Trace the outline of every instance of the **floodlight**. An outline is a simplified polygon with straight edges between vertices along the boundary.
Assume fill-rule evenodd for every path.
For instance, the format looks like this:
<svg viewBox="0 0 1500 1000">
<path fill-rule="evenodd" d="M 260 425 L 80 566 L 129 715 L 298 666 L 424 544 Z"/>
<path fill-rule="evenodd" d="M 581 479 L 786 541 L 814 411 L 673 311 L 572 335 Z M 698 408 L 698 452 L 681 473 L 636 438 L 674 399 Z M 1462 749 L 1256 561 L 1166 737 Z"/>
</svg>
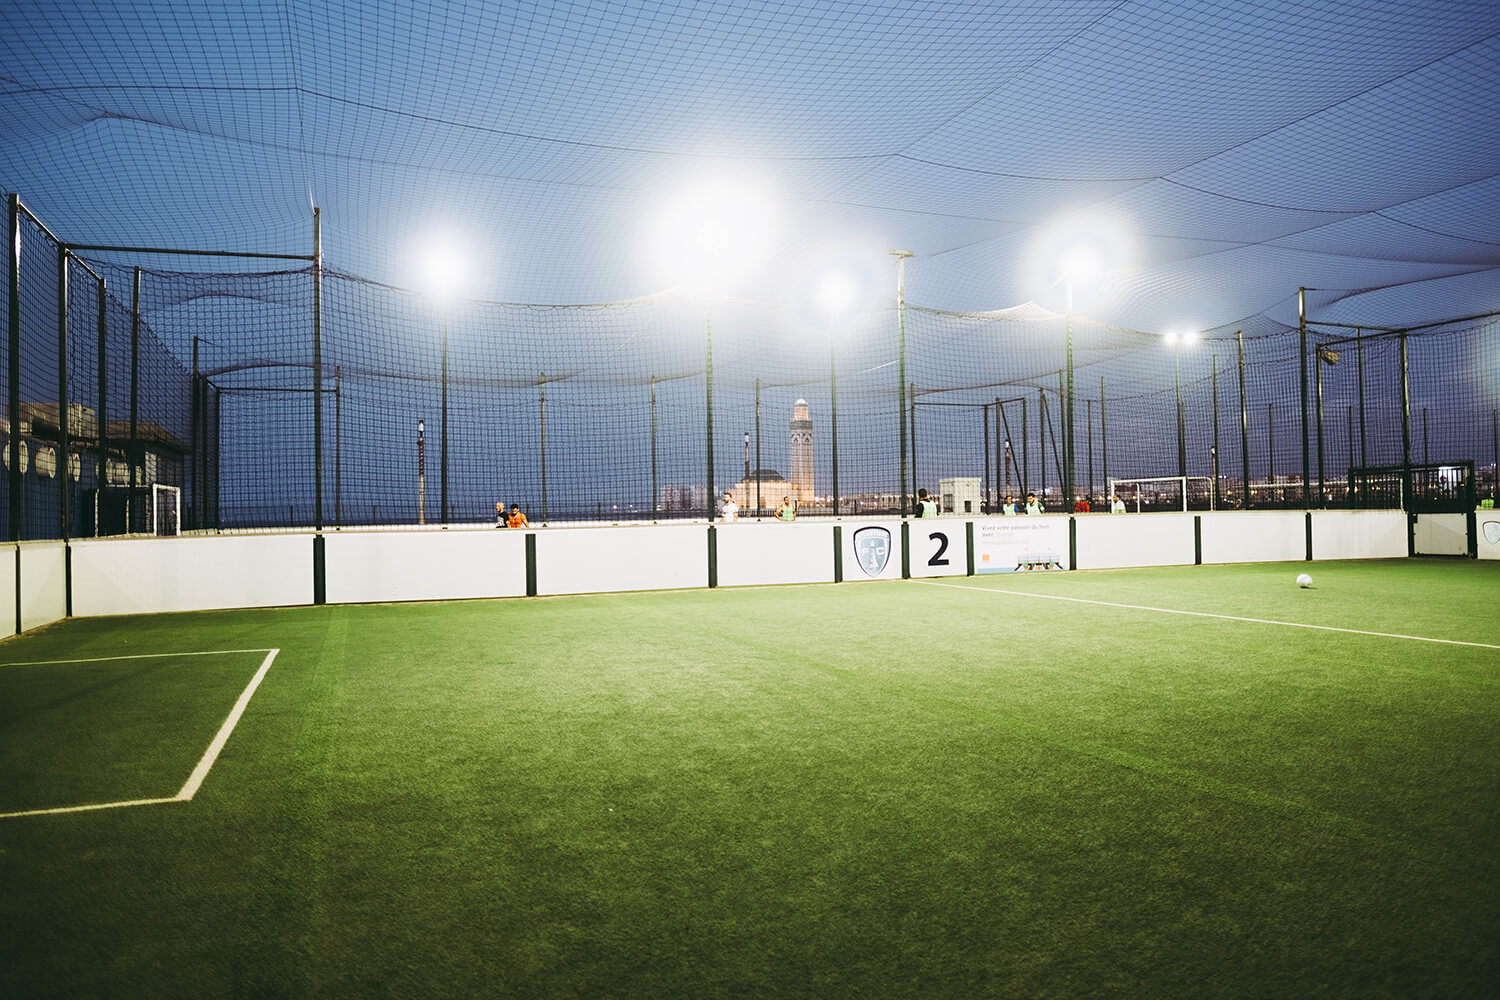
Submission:
<svg viewBox="0 0 1500 1000">
<path fill-rule="evenodd" d="M 767 185 L 761 178 L 744 175 L 722 174 L 702 176 L 677 187 L 662 199 L 647 224 L 648 258 L 654 270 L 671 280 L 704 291 L 715 291 L 746 274 L 766 256 L 776 225 L 774 203 Z"/>
<path fill-rule="evenodd" d="M 466 275 L 466 259 L 450 236 L 433 237 L 419 256 L 421 286 L 425 292 L 443 300 L 451 298 L 462 285 Z"/>
</svg>

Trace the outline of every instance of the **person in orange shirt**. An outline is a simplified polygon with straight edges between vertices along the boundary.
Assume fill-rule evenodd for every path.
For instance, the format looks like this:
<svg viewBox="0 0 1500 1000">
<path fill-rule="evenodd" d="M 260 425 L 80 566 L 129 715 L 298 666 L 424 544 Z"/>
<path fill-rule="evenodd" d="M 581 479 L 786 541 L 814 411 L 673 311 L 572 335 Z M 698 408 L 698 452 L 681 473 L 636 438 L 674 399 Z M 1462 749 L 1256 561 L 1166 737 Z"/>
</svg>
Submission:
<svg viewBox="0 0 1500 1000">
<path fill-rule="evenodd" d="M 521 512 L 518 505 L 512 503 L 509 516 L 506 523 L 509 528 L 520 528 L 528 526 L 528 522 L 525 514 Z"/>
<path fill-rule="evenodd" d="M 1087 496 L 1080 496 L 1075 505 L 1075 513 L 1086 513 L 1091 511 L 1091 507 Z"/>
</svg>

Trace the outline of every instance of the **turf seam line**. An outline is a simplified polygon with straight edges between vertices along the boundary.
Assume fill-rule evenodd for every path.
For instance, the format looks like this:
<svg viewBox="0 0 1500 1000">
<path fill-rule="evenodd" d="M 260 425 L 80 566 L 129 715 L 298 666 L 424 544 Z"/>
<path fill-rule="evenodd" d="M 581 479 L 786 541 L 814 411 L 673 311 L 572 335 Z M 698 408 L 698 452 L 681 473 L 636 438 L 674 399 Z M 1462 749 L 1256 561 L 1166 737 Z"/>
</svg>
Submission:
<svg viewBox="0 0 1500 1000">
<path fill-rule="evenodd" d="M 1500 645 L 1477 642 L 1381 632 L 1315 624 L 1253 618 L 1214 613 L 1136 605 L 1057 595 L 1041 594 L 995 588 L 950 584 L 926 580 L 918 580 L 913 582 L 948 588 L 1035 598 L 1132 610 L 1137 610 L 1250 623 L 1310 629 L 1376 637 L 1398 639 L 1496 650 L 1500 650 Z"/>
</svg>

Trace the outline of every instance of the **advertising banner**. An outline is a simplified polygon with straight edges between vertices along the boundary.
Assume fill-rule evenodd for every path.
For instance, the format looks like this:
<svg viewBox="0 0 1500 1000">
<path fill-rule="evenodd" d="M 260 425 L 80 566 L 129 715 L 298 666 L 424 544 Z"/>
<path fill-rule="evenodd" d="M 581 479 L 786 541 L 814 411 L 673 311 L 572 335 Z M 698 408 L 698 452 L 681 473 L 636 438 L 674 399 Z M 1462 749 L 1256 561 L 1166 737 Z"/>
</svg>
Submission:
<svg viewBox="0 0 1500 1000">
<path fill-rule="evenodd" d="M 999 573 L 1062 570 L 1067 568 L 1068 544 L 1068 518 L 1043 516 L 1000 517 L 975 522 L 975 569 L 977 573 Z"/>
</svg>

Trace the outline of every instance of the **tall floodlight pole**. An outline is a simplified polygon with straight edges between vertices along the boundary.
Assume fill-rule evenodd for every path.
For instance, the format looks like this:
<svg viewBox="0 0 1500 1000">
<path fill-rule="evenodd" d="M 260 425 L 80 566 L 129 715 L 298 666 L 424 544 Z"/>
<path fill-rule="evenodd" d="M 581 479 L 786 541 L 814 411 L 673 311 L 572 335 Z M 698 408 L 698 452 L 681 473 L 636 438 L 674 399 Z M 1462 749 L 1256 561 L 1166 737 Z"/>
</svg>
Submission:
<svg viewBox="0 0 1500 1000">
<path fill-rule="evenodd" d="M 898 432 L 900 455 L 899 464 L 900 486 L 900 517 L 905 518 L 907 514 L 907 439 L 905 393 L 907 385 L 906 376 L 906 345 L 904 319 L 905 306 L 904 283 L 904 267 L 906 259 L 915 255 L 913 251 L 891 249 L 888 254 L 897 257 L 897 306 L 898 328 Z"/>
<path fill-rule="evenodd" d="M 1172 345 L 1174 356 L 1174 380 L 1176 397 L 1178 454 L 1178 474 L 1185 479 L 1186 473 L 1185 417 L 1181 386 L 1180 363 L 1180 347 L 1183 342 L 1191 343 L 1197 339 L 1196 331 L 1183 333 L 1169 332 L 1166 340 Z"/>
<path fill-rule="evenodd" d="M 836 358 L 834 338 L 830 331 L 829 345 L 830 367 L 830 404 L 832 502 L 832 511 L 834 518 L 840 515 L 839 503 L 839 469 L 837 439 L 837 400 L 836 377 Z"/>
<path fill-rule="evenodd" d="M 715 495 L 714 470 L 713 401 L 713 371 L 712 346 L 711 300 L 705 299 L 705 376 L 706 398 L 706 468 L 707 476 L 706 519 L 712 524 L 713 518 Z"/>
</svg>

